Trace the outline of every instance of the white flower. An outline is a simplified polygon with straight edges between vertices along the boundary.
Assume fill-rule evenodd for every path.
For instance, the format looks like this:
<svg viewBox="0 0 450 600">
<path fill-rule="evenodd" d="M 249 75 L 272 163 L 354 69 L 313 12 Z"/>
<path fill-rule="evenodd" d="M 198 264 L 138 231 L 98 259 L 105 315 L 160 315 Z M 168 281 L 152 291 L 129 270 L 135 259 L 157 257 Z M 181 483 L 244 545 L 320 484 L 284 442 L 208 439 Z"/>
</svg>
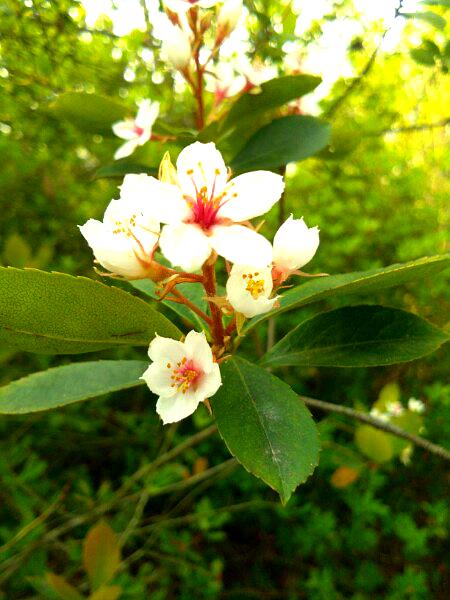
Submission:
<svg viewBox="0 0 450 600">
<path fill-rule="evenodd" d="M 246 82 L 245 77 L 236 73 L 230 63 L 221 62 L 212 69 L 205 77 L 207 91 L 214 92 L 216 104 L 218 104 L 225 98 L 233 97 L 244 89 Z"/>
<path fill-rule="evenodd" d="M 151 138 L 152 128 L 158 116 L 160 106 L 158 102 L 152 102 L 149 100 L 143 100 L 139 105 L 138 112 L 135 119 L 128 119 L 114 123 L 112 128 L 115 135 L 123 139 L 127 140 L 123 145 L 119 147 L 114 156 L 116 160 L 126 157 L 132 154 L 138 146 L 145 144 Z"/>
<path fill-rule="evenodd" d="M 214 250 L 229 261 L 264 266 L 272 262 L 272 247 L 266 238 L 241 223 L 265 213 L 279 200 L 284 188 L 282 176 L 266 171 L 256 171 L 241 175 L 228 182 L 228 173 L 221 155 L 213 143 L 203 144 L 196 141 L 181 152 L 177 161 L 177 184 L 162 182 L 150 176 L 128 176 L 128 182 L 124 182 L 121 191 L 123 197 L 147 197 L 153 219 L 166 225 L 161 232 L 160 243 L 161 251 L 170 262 L 186 271 L 192 272 L 200 268 Z"/>
<path fill-rule="evenodd" d="M 408 409 L 413 412 L 422 413 L 425 411 L 425 406 L 423 402 L 413 397 L 408 400 Z"/>
<path fill-rule="evenodd" d="M 273 259 L 275 267 L 281 272 L 286 273 L 292 272 L 302 267 L 310 261 L 314 256 L 319 245 L 319 229 L 316 227 L 308 228 L 303 219 L 294 219 L 292 214 L 278 230 L 274 237 L 273 248 Z"/>
<path fill-rule="evenodd" d="M 386 409 L 387 413 L 391 416 L 399 416 L 404 413 L 404 408 L 402 404 L 398 401 L 393 401 L 395 402 L 388 402 L 386 405 Z"/>
<path fill-rule="evenodd" d="M 383 413 L 376 408 L 372 408 L 370 412 L 370 415 L 384 422 L 388 422 L 389 420 L 389 415 L 385 413 Z"/>
<path fill-rule="evenodd" d="M 191 59 L 192 51 L 190 39 L 189 35 L 184 31 L 178 27 L 172 27 L 167 33 L 163 42 L 161 49 L 166 58 L 176 70 L 183 71 L 189 64 Z"/>
<path fill-rule="evenodd" d="M 268 299 L 273 289 L 271 267 L 264 267 L 260 268 L 252 266 L 238 265 L 235 264 L 232 268 L 226 286 L 227 296 L 228 300 L 234 309 L 248 318 L 271 311 L 278 298 Z"/>
<path fill-rule="evenodd" d="M 133 200 L 112 200 L 106 210 L 102 222 L 91 218 L 79 229 L 93 251 L 96 259 L 107 270 L 130 279 L 138 279 L 148 277 L 149 271 L 152 267 L 152 258 L 155 247 L 158 242 L 160 225 L 145 213 L 149 202 L 137 198 Z"/>
<path fill-rule="evenodd" d="M 218 35 L 219 39 L 222 39 L 231 33 L 235 28 L 241 16 L 243 8 L 242 0 L 226 0 L 221 8 L 220 8 L 217 19 Z"/>
<path fill-rule="evenodd" d="M 250 87 L 259 86 L 263 83 L 277 77 L 278 73 L 277 68 L 273 66 L 269 66 L 259 60 L 255 60 L 253 63 L 243 62 L 241 61 L 240 69 L 246 78 Z"/>
<path fill-rule="evenodd" d="M 149 357 L 153 361 L 142 377 L 152 392 L 159 396 L 156 409 L 164 424 L 176 422 L 192 414 L 196 409 L 199 403 L 212 396 L 216 393 L 221 384 L 221 377 L 218 364 L 214 362 L 211 349 L 206 340 L 205 334 L 190 331 L 183 342 L 157 336 L 151 343 L 149 347 Z"/>
<path fill-rule="evenodd" d="M 194 7 L 209 8 L 217 4 L 219 0 L 164 0 L 164 5 L 171 11 L 177 13 L 183 13 L 190 9 Z"/>
</svg>

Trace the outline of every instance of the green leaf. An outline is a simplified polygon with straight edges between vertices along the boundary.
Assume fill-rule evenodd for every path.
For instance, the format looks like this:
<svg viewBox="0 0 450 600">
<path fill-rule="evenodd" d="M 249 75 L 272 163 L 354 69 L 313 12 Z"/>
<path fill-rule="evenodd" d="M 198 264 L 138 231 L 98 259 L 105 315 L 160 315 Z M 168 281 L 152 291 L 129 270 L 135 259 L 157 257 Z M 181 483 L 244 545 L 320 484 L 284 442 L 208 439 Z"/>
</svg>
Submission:
<svg viewBox="0 0 450 600">
<path fill-rule="evenodd" d="M 140 299 L 116 287 L 110 286 L 85 278 L 30 269 L 24 270 L 0 267 L 0 342 L 30 352 L 58 354 L 84 353 L 117 346 L 136 345 L 148 345 L 156 333 L 168 337 L 179 338 L 182 334 L 171 322 Z"/>
<path fill-rule="evenodd" d="M 393 437 L 368 425 L 361 425 L 356 428 L 355 433 L 355 442 L 360 451 L 366 456 L 377 463 L 382 463 L 390 461 L 394 456 L 394 452 L 390 438 Z"/>
<path fill-rule="evenodd" d="M 440 30 L 444 29 L 446 25 L 446 20 L 440 15 L 432 11 L 424 11 L 426 12 L 404 13 L 400 13 L 400 17 L 401 16 L 408 19 L 417 19 L 426 22 L 436 28 Z"/>
<path fill-rule="evenodd" d="M 387 365 L 414 360 L 432 352 L 448 340 L 448 336 L 437 328 L 414 314 L 398 309 L 372 305 L 348 306 L 320 314 L 300 324 L 274 346 L 263 358 L 261 362 L 266 366 L 312 366 L 365 367 Z"/>
<path fill-rule="evenodd" d="M 107 360 L 101 361 L 81 362 L 53 368 L 24 377 L 0 388 L 0 414 L 22 414 L 52 409 L 92 398 L 123 389 L 142 385 L 143 381 L 139 379 L 148 366 L 148 362 L 133 360 Z"/>
<path fill-rule="evenodd" d="M 46 582 L 52 590 L 62 600 L 83 600 L 83 596 L 72 586 L 62 577 L 50 572 L 46 574 Z"/>
<path fill-rule="evenodd" d="M 132 173 L 145 173 L 156 177 L 158 173 L 158 167 L 150 167 L 145 165 L 134 163 L 117 161 L 119 162 L 101 167 L 95 172 L 94 179 L 109 178 L 118 178 L 122 179 L 125 175 Z"/>
<path fill-rule="evenodd" d="M 300 161 L 311 156 L 324 148 L 330 139 L 331 129 L 329 125 L 312 116 L 298 115 L 291 115 L 273 121 L 256 132 L 232 161 L 230 165 L 233 171 L 238 172 L 261 169 L 274 169 L 292 162 Z"/>
<path fill-rule="evenodd" d="M 103 521 L 90 529 L 85 539 L 83 550 L 83 563 L 90 580 L 92 590 L 95 591 L 105 584 L 109 582 L 114 575 L 121 561 L 119 540 L 116 533 Z"/>
<path fill-rule="evenodd" d="M 433 52 L 432 52 L 430 48 L 423 46 L 421 46 L 410 50 L 410 54 L 413 59 L 418 63 L 427 66 L 434 66 L 436 61 L 436 57 L 439 56 L 439 52 L 437 55 Z"/>
<path fill-rule="evenodd" d="M 191 301 L 199 308 L 205 312 L 208 303 L 204 300 L 205 292 L 202 286 L 197 283 L 185 283 L 177 285 L 177 288 L 183 295 Z M 176 303 L 166 300 L 160 302 L 180 316 L 184 321 L 188 321 L 193 326 L 201 329 L 205 329 L 205 323 L 198 315 L 185 305 Z M 153 281 L 146 279 L 142 280 L 131 281 L 132 286 L 155 300 L 159 298 L 156 294 L 157 286 Z"/>
<path fill-rule="evenodd" d="M 349 294 L 372 294 L 377 291 L 426 277 L 432 277 L 450 265 L 450 254 L 422 258 L 405 263 L 396 264 L 378 269 L 316 278 L 309 280 L 302 284 L 291 289 L 280 297 L 280 308 L 254 318 L 245 326 L 244 333 L 250 330 L 264 320 L 276 314 L 329 298 Z"/>
<path fill-rule="evenodd" d="M 299 75 L 287 75 L 273 79 L 262 84 L 260 93 L 255 94 L 247 93 L 241 96 L 233 105 L 223 123 L 222 130 L 227 130 L 232 126 L 238 124 L 241 119 L 248 116 L 254 117 L 265 111 L 281 106 L 290 101 L 305 95 L 313 91 L 321 82 L 321 78 L 311 75 L 301 74 Z"/>
<path fill-rule="evenodd" d="M 112 131 L 112 125 L 117 121 L 123 120 L 130 112 L 126 106 L 122 105 L 111 99 L 94 94 L 90 94 L 79 92 L 68 92 L 59 96 L 50 107 L 51 112 L 57 117 L 68 121 L 80 129 L 88 132 L 92 134 L 114 135 Z"/>
<path fill-rule="evenodd" d="M 123 592 L 122 588 L 118 586 L 104 586 L 100 588 L 90 596 L 89 595 L 89 600 L 117 600 Z"/>
<path fill-rule="evenodd" d="M 448 8 L 450 8 L 450 0 L 424 0 L 419 4 L 423 5 L 434 6 L 440 6 Z"/>
<path fill-rule="evenodd" d="M 265 370 L 242 359 L 236 357 L 222 363 L 221 370 L 223 384 L 211 401 L 213 410 L 219 431 L 232 455 L 251 473 L 261 479 L 280 494 L 282 502 L 286 503 L 297 486 L 306 480 L 313 471 L 318 462 L 319 443 L 316 427 L 308 410 L 300 399 L 289 386 Z"/>
</svg>

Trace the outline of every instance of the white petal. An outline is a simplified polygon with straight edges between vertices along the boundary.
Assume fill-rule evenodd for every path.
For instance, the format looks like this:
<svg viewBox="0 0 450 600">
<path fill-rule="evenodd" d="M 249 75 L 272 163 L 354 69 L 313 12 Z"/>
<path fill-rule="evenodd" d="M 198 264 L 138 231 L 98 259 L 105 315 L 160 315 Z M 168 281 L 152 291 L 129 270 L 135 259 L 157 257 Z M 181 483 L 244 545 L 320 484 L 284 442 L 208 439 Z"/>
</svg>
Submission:
<svg viewBox="0 0 450 600">
<path fill-rule="evenodd" d="M 222 226 L 218 225 L 213 227 L 211 235 L 209 239 L 212 247 L 219 255 L 234 263 L 241 263 L 251 264 L 255 266 L 266 266 L 272 262 L 272 247 L 269 241 L 261 235 L 250 229 L 241 225 Z"/>
<path fill-rule="evenodd" d="M 205 373 L 209 373 L 213 366 L 213 356 L 212 351 L 206 339 L 204 332 L 190 331 L 187 335 L 184 344 L 187 358 L 192 358 L 197 366 Z"/>
<path fill-rule="evenodd" d="M 137 137 L 134 120 L 130 119 L 125 119 L 127 120 L 117 122 L 112 125 L 112 129 L 115 135 L 123 139 L 128 140 L 133 139 Z"/>
<path fill-rule="evenodd" d="M 204 374 L 201 381 L 196 390 L 196 394 L 198 398 L 204 399 L 212 397 L 218 390 L 222 383 L 220 369 L 218 363 L 213 363 L 209 372 Z"/>
<path fill-rule="evenodd" d="M 137 138 L 133 138 L 126 142 L 117 149 L 114 155 L 114 159 L 117 160 L 124 158 L 131 155 L 135 150 L 139 144 Z"/>
<path fill-rule="evenodd" d="M 181 224 L 167 225 L 163 228 L 160 239 L 160 247 L 163 254 L 174 266 L 182 267 L 181 269 L 188 272 L 192 272 L 200 269 L 211 253 L 211 245 L 209 239 L 203 232 L 201 228 L 194 224 L 179 223 Z"/>
<path fill-rule="evenodd" d="M 147 215 L 151 215 L 154 220 L 164 223 L 177 223 L 188 217 L 191 212 L 189 207 L 182 197 L 180 190 L 177 186 L 168 183 L 162 182 L 153 177 L 143 174 L 129 174 L 125 176 L 123 183 L 120 187 L 121 195 L 121 199 L 125 201 L 145 200 L 148 204 Z"/>
<path fill-rule="evenodd" d="M 182 360 L 185 355 L 184 343 L 170 338 L 162 337 L 157 335 L 150 344 L 148 352 L 149 356 L 152 361 L 167 362 L 165 363 L 175 364 Z"/>
<path fill-rule="evenodd" d="M 158 362 L 155 362 L 150 365 L 141 378 L 145 381 L 149 388 L 154 394 L 169 397 L 174 396 L 178 389 L 174 386 L 172 388 L 172 382 L 171 378 L 172 372 L 166 365 Z"/>
<path fill-rule="evenodd" d="M 258 268 L 253 266 L 234 265 L 232 269 L 226 285 L 227 295 L 228 300 L 235 310 L 243 314 L 248 318 L 267 312 L 272 309 L 276 301 L 276 298 L 268 299 L 273 287 L 271 268 L 269 267 Z M 249 281 L 252 281 L 258 284 L 262 284 L 262 293 L 256 298 L 251 294 L 251 288 L 247 290 Z"/>
<path fill-rule="evenodd" d="M 293 270 L 298 269 L 305 265 L 312 259 L 316 252 L 320 241 L 318 227 L 308 228 L 303 219 L 293 219 L 292 214 L 279 229 L 275 235 L 273 244 L 274 258 L 274 264 L 282 270 Z"/>
<path fill-rule="evenodd" d="M 182 150 L 177 160 L 177 171 L 181 188 L 183 193 L 195 199 L 197 193 L 201 188 L 206 187 L 208 197 L 216 197 L 220 195 L 223 190 L 227 180 L 228 175 L 226 167 L 221 154 L 216 148 L 213 142 L 205 144 L 199 142 L 195 142 Z"/>
<path fill-rule="evenodd" d="M 284 184 L 282 176 L 266 171 L 255 171 L 238 176 L 231 180 L 226 187 L 225 192 L 224 204 L 219 211 L 220 216 L 232 219 L 233 221 L 240 222 L 259 216 L 269 211 L 272 207 L 280 198 L 284 189 Z"/>
<path fill-rule="evenodd" d="M 160 105 L 158 102 L 151 102 L 149 99 L 141 101 L 139 105 L 139 109 L 135 121 L 136 125 L 141 128 L 151 128 L 159 115 Z"/>
<path fill-rule="evenodd" d="M 114 234 L 109 228 L 99 221 L 90 219 L 84 225 L 79 227 L 80 231 L 85 238 L 92 249 L 95 257 L 100 264 L 106 269 L 111 272 L 125 277 L 129 279 L 136 279 L 144 277 L 147 272 L 146 265 L 138 259 L 135 247 L 131 239 L 124 235 L 118 234 Z"/>
<path fill-rule="evenodd" d="M 196 394 L 188 392 L 184 394 L 178 391 L 173 397 L 162 396 L 157 400 L 156 409 L 164 424 L 177 422 L 191 415 L 196 409 L 200 401 Z"/>
</svg>

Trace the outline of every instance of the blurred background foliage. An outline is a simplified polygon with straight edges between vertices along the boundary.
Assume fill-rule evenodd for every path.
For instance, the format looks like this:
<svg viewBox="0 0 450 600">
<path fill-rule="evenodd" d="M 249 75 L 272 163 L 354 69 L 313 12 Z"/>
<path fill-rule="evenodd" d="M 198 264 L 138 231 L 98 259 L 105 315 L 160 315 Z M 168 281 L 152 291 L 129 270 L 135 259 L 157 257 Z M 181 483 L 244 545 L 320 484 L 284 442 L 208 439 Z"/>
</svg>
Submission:
<svg viewBox="0 0 450 600">
<path fill-rule="evenodd" d="M 222 442 L 213 436 L 189 447 L 191 436 L 211 422 L 203 408 L 192 420 L 163 430 L 156 417 L 153 398 L 143 388 L 50 413 L 0 420 L 0 596 L 6 600 L 40 598 L 73 598 L 49 587 L 46 572 L 61 574 L 84 595 L 89 588 L 82 564 L 82 542 L 90 526 L 104 515 L 119 538 L 123 560 L 113 579 L 123 599 L 239 599 L 266 598 L 323 600 L 385 598 L 389 600 L 445 599 L 448 594 L 448 474 L 441 460 L 422 451 L 384 456 L 382 440 L 368 456 L 355 440 L 355 425 L 341 418 L 317 414 L 323 445 L 319 469 L 283 509 L 272 492 L 241 469 L 221 465 L 228 457 Z M 449 3 L 431 1 L 418 8 L 437 17 L 409 18 L 394 49 L 378 48 L 385 26 L 376 19 L 352 38 L 344 56 L 357 78 L 339 78 L 319 104 L 319 113 L 333 125 L 333 143 L 318 156 L 288 168 L 284 215 L 274 210 L 267 219 L 273 228 L 291 211 L 321 228 L 321 245 L 310 271 L 335 273 L 366 269 L 447 251 L 450 152 L 445 124 L 449 122 Z M 95 277 L 90 252 L 75 227 L 90 217 L 100 217 L 121 180 L 98 178 L 98 168 L 109 164 L 119 142 L 106 132 L 94 134 L 59 116 L 53 102 L 63 92 L 94 92 L 125 104 L 133 115 L 136 101 L 146 96 L 162 102 L 165 113 L 188 129 L 194 126 L 186 110 L 192 103 L 159 58 L 150 29 L 117 36 L 110 18 L 102 15 L 94 26 L 86 26 L 83 4 L 73 0 L 4 0 L 0 6 L 0 198 L 0 264 L 33 267 Z M 283 376 L 299 393 L 369 410 L 387 384 L 397 383 L 398 398 L 405 404 L 411 395 L 425 402 L 424 431 L 435 442 L 449 446 L 450 362 L 444 348 L 427 360 L 383 369 L 285 369 Z M 293 44 L 305 57 L 322 38 L 329 22 L 362 21 L 361 3 L 345 0 L 323 2 L 323 13 L 299 36 L 294 33 L 297 16 L 289 2 L 278 0 L 247 0 L 250 52 L 275 64 L 283 74 L 286 44 Z M 449 280 L 445 276 L 387 291 L 375 299 L 422 314 L 444 327 L 448 326 Z M 66 360 L 0 349 L 1 383 Z M 184 442 L 187 449 L 143 479 L 131 479 L 138 468 Z M 299 321 L 299 313 L 286 313 L 275 324 L 276 337 Z M 263 330 L 243 343 L 243 350 L 252 353 L 266 343 Z M 162 156 L 162 146 L 156 144 L 135 157 Z M 132 496 L 116 493 L 125 484 Z M 300 318 L 313 314 L 314 308 L 305 308 Z M 294 3 L 301 16 L 302 2 Z"/>
</svg>

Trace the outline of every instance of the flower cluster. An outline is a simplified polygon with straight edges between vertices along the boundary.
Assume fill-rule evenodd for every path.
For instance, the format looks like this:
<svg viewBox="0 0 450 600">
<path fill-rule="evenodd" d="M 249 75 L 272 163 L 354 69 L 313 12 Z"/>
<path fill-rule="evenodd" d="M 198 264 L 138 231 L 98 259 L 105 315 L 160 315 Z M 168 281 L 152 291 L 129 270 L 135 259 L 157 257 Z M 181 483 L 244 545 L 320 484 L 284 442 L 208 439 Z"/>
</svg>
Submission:
<svg viewBox="0 0 450 600">
<path fill-rule="evenodd" d="M 195 142 L 181 151 L 174 167 L 167 154 L 161 163 L 159 179 L 145 174 L 127 174 L 120 188 L 120 197 L 109 204 L 102 221 L 90 219 L 79 229 L 91 247 L 97 261 L 114 276 L 120 276 L 129 280 L 147 278 L 160 283 L 160 296 L 190 304 L 175 287 L 178 283 L 192 281 L 203 285 L 210 310 L 210 315 L 196 309 L 210 329 L 212 350 L 203 334 L 191 332 L 183 343 L 157 337 L 150 346 L 150 358 L 154 361 L 144 377 L 151 390 L 160 396 L 157 408 L 165 423 L 180 419 L 194 411 L 198 403 L 215 393 L 220 383 L 220 374 L 217 362 L 226 350 L 238 322 L 272 310 L 277 304 L 276 290 L 287 279 L 312 259 L 319 245 L 319 233 L 316 227 L 308 228 L 303 219 L 293 219 L 292 214 L 276 233 L 272 245 L 249 221 L 266 213 L 278 202 L 284 191 L 283 177 L 272 172 L 260 170 L 230 177 L 221 154 L 213 143 Z M 223 256 L 228 273 L 225 296 L 218 295 L 215 280 L 215 262 Z M 172 267 L 162 264 L 158 249 Z M 225 326 L 223 319 L 232 317 Z"/>
</svg>

